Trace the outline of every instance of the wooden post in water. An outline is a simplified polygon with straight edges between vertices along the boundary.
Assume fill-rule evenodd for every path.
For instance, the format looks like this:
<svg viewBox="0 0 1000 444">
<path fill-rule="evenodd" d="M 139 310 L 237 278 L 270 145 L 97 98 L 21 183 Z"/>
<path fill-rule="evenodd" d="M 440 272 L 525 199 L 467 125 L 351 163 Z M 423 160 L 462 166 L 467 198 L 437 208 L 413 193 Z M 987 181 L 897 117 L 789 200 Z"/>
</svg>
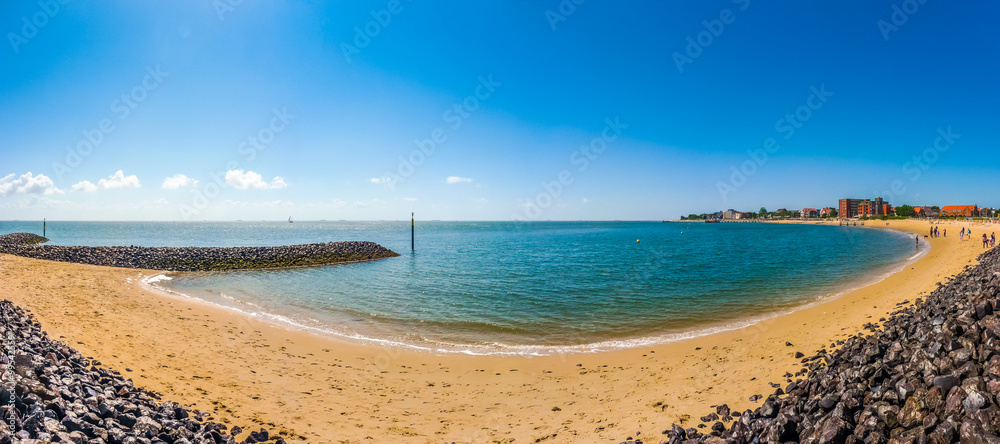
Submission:
<svg viewBox="0 0 1000 444">
<path fill-rule="evenodd" d="M 46 229 L 46 220 L 47 219 L 43 218 L 43 237 L 45 237 Z"/>
<path fill-rule="evenodd" d="M 415 235 L 414 222 L 414 214 L 415 213 L 411 212 L 411 251 L 415 251 L 415 243 L 414 239 Z"/>
</svg>

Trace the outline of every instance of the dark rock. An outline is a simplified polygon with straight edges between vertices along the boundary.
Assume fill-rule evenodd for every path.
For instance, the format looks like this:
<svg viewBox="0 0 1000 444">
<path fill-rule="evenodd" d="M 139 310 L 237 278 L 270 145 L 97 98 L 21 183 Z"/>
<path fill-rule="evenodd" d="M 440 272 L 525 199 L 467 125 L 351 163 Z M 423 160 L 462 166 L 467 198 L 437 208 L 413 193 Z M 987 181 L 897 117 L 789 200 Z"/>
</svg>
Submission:
<svg viewBox="0 0 1000 444">
<path fill-rule="evenodd" d="M 727 404 L 723 404 L 718 406 L 717 405 L 716 412 L 718 416 L 725 417 L 730 416 L 730 409 L 728 405 Z"/>
<path fill-rule="evenodd" d="M 820 430 L 820 435 L 817 443 L 824 444 L 843 443 L 849 431 L 846 423 L 841 418 L 833 416 L 828 419 Z"/>
<path fill-rule="evenodd" d="M 819 402 L 819 406 L 825 410 L 832 410 L 837 404 L 839 400 L 839 396 L 835 395 L 834 393 L 823 398 Z"/>
<path fill-rule="evenodd" d="M 933 383 L 934 386 L 939 387 L 946 392 L 950 391 L 952 387 L 954 387 L 960 384 L 960 381 L 958 377 L 951 375 L 942 375 L 934 378 Z"/>
</svg>

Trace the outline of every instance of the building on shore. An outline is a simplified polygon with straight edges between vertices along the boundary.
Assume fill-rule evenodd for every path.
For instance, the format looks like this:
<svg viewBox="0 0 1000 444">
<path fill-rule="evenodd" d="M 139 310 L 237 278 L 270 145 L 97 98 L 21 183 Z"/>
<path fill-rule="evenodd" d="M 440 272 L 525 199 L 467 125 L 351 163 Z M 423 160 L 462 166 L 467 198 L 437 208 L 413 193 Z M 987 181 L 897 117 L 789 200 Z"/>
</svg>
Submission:
<svg viewBox="0 0 1000 444">
<path fill-rule="evenodd" d="M 836 209 L 835 209 L 831 207 L 825 207 L 820 210 L 820 217 L 827 217 L 831 215 Z"/>
<path fill-rule="evenodd" d="M 914 206 L 915 217 L 922 218 L 936 218 L 940 217 L 941 213 L 941 208 L 937 206 L 930 206 L 923 205 L 919 206 Z"/>
<path fill-rule="evenodd" d="M 857 199 L 845 198 L 839 200 L 839 204 L 838 217 L 846 219 L 861 217 L 877 217 L 890 215 L 893 211 L 892 205 L 886 202 L 883 198 L 879 197 L 874 199 Z"/>
<path fill-rule="evenodd" d="M 722 213 L 722 220 L 742 220 L 753 219 L 757 217 L 757 213 L 749 212 L 743 212 L 737 211 L 733 209 L 728 209 Z"/>
<path fill-rule="evenodd" d="M 858 206 L 863 200 L 859 199 L 844 198 L 839 200 L 838 218 L 849 219 L 858 217 Z"/>
<path fill-rule="evenodd" d="M 803 208 L 801 212 L 801 217 L 804 218 L 815 218 L 820 216 L 820 211 L 815 208 Z"/>
<path fill-rule="evenodd" d="M 873 199 L 865 199 L 858 203 L 858 217 L 874 217 L 887 216 L 893 212 L 893 208 L 890 204 L 886 202 L 880 197 Z"/>
<path fill-rule="evenodd" d="M 956 205 L 954 206 L 946 206 L 941 209 L 941 216 L 956 217 L 980 217 L 980 210 L 977 205 Z"/>
</svg>

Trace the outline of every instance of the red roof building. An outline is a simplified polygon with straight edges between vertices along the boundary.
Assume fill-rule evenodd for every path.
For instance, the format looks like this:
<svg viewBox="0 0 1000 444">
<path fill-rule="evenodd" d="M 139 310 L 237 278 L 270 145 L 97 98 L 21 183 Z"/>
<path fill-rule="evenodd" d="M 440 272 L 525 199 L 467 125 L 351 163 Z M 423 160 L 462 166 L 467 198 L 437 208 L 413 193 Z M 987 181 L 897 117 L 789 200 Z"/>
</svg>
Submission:
<svg viewBox="0 0 1000 444">
<path fill-rule="evenodd" d="M 946 206 L 941 209 L 941 216 L 962 217 L 979 217 L 979 209 L 977 205 L 959 205 L 957 206 Z"/>
</svg>

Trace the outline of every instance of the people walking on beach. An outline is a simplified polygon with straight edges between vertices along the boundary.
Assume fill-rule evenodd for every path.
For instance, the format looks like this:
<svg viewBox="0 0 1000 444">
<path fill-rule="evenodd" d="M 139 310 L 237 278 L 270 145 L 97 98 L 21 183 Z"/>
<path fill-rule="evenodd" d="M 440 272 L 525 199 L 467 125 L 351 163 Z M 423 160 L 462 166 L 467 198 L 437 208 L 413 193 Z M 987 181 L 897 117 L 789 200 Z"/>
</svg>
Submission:
<svg viewBox="0 0 1000 444">
<path fill-rule="evenodd" d="M 982 238 L 983 240 L 983 248 L 985 249 L 988 247 L 989 243 L 988 236 L 984 233 Z"/>
<path fill-rule="evenodd" d="M 943 232 L 943 237 L 946 237 L 947 233 L 947 229 L 944 229 Z"/>
</svg>

